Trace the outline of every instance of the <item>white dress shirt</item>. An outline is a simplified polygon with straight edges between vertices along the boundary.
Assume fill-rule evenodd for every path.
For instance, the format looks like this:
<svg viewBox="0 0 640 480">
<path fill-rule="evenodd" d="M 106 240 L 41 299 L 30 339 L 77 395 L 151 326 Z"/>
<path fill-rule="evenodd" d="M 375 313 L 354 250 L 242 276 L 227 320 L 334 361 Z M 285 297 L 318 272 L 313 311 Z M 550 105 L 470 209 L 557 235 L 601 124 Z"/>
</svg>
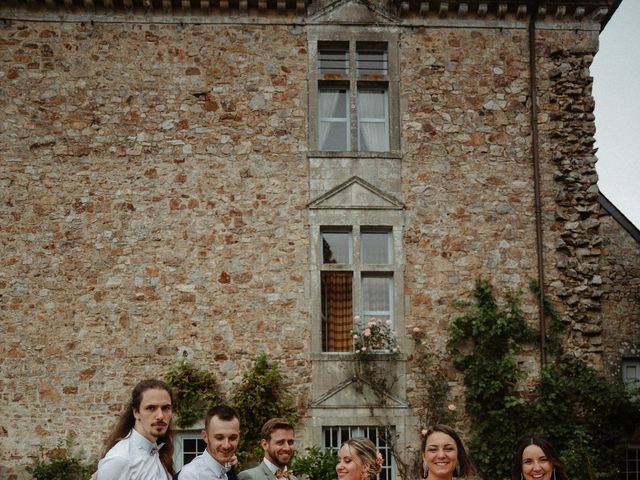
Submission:
<svg viewBox="0 0 640 480">
<path fill-rule="evenodd" d="M 179 473 L 178 480 L 212 480 L 216 479 L 225 480 L 227 477 L 225 468 L 209 454 L 208 450 L 205 450 L 202 454 L 196 457 L 189 463 L 183 467 Z"/>
<path fill-rule="evenodd" d="M 148 440 L 133 428 L 128 436 L 116 443 L 98 463 L 97 480 L 167 480 L 171 478 L 160 461 L 158 452 L 160 447 L 154 442 Z"/>
</svg>

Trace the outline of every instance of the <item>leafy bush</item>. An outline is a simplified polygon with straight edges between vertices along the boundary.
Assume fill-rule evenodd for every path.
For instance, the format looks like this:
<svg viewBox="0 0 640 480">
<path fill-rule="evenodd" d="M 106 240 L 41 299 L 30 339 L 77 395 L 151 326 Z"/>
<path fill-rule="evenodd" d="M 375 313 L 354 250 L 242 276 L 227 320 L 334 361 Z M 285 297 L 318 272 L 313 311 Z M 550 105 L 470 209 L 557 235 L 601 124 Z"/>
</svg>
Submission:
<svg viewBox="0 0 640 480">
<path fill-rule="evenodd" d="M 298 478 L 306 478 L 310 480 L 334 480 L 336 476 L 337 452 L 333 449 L 322 449 L 318 446 L 314 446 L 306 449 L 307 453 L 304 455 L 296 455 L 291 463 L 291 469 Z"/>
<path fill-rule="evenodd" d="M 73 443 L 73 437 L 69 437 L 59 444 L 56 448 L 48 452 L 41 448 L 37 455 L 31 457 L 33 463 L 26 468 L 34 480 L 88 480 L 97 468 L 95 463 L 85 463 L 70 450 Z"/>
<path fill-rule="evenodd" d="M 472 438 L 469 444 L 471 454 L 483 478 L 492 479 L 508 478 L 509 474 L 513 444 L 523 434 L 534 431 L 545 435 L 554 445 L 567 466 L 570 477 L 594 480 L 616 480 L 618 463 L 633 430 L 640 420 L 640 409 L 637 401 L 633 401 L 623 385 L 610 382 L 580 359 L 564 354 L 561 338 L 564 326 L 560 316 L 545 299 L 545 309 L 551 320 L 546 341 L 552 360 L 542 368 L 540 377 L 529 395 L 518 390 L 517 386 L 523 375 L 514 358 L 521 344 L 533 341 L 537 334 L 526 323 L 519 306 L 519 295 L 508 294 L 505 308 L 498 307 L 488 280 L 478 280 L 473 293 L 475 303 L 466 314 L 454 320 L 450 328 L 451 337 L 450 346 L 456 367 L 464 374 L 467 410 L 471 417 Z"/>
<path fill-rule="evenodd" d="M 209 372 L 201 370 L 186 362 L 182 362 L 167 373 L 166 380 L 172 388 L 174 393 L 174 406 L 177 416 L 176 423 L 178 427 L 187 428 L 196 422 L 202 421 L 209 408 L 225 402 L 219 392 L 219 388 L 215 376 Z"/>
<path fill-rule="evenodd" d="M 239 459 L 243 466 L 251 464 L 263 456 L 263 451 L 259 444 L 262 425 L 269 419 L 273 417 L 283 417 L 295 424 L 298 418 L 292 396 L 287 394 L 282 385 L 282 376 L 276 364 L 268 362 L 266 354 L 262 353 L 256 358 L 253 368 L 244 374 L 241 385 L 235 389 L 231 402 L 240 417 L 241 431 L 241 437 L 239 447 Z"/>
</svg>

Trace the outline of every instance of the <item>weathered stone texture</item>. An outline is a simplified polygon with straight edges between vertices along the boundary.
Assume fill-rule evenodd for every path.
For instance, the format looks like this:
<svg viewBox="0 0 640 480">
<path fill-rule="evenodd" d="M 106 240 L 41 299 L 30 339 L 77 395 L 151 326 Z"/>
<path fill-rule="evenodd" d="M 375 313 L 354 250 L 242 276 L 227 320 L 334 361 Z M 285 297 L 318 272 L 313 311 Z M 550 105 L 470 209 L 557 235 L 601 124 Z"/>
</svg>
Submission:
<svg viewBox="0 0 640 480">
<path fill-rule="evenodd" d="M 15 23 L 2 30 L 2 144 L 0 239 L 3 251 L 0 275 L 2 327 L 1 367 L 4 436 L 1 462 L 25 463 L 38 444 L 52 446 L 68 432 L 78 432 L 88 455 L 97 456 L 104 433 L 134 383 L 146 376 L 158 376 L 183 355 L 218 373 L 224 390 L 237 383 L 260 349 L 283 363 L 287 380 L 303 386 L 310 373 L 305 359 L 310 335 L 304 319 L 307 313 L 304 285 L 308 246 L 303 210 L 306 204 L 305 113 L 305 37 L 288 28 L 102 24 Z"/>
<path fill-rule="evenodd" d="M 407 106 L 403 116 L 405 159 L 403 163 L 403 182 L 407 214 L 405 245 L 407 257 L 406 284 L 412 297 L 411 314 L 407 324 L 424 325 L 431 334 L 444 331 L 457 310 L 451 308 L 455 301 L 467 295 L 478 275 L 490 276 L 498 288 L 522 286 L 536 271 L 532 175 L 528 114 L 527 43 L 526 30 L 425 30 L 403 38 L 403 101 Z M 441 344 L 447 339 L 438 333 L 436 341 Z"/>
<path fill-rule="evenodd" d="M 24 466 L 39 444 L 51 449 L 66 433 L 77 432 L 88 457 L 98 457 L 102 440 L 134 383 L 144 377 L 162 375 L 177 360 L 185 357 L 217 374 L 226 392 L 236 385 L 259 351 L 266 351 L 281 367 L 303 412 L 308 405 L 311 385 L 310 334 L 309 248 L 308 202 L 356 173 L 405 204 L 404 261 L 405 324 L 422 327 L 438 353 L 445 349 L 447 324 L 459 313 L 454 302 L 468 295 L 478 275 L 490 278 L 498 290 L 525 288 L 537 272 L 527 29 L 521 24 L 495 28 L 437 26 L 405 28 L 400 34 L 401 155 L 378 158 L 368 164 L 356 155 L 351 159 L 307 158 L 307 37 L 303 27 L 250 24 L 13 22 L 0 29 L 0 107 L 6 114 L 0 124 L 0 243 L 2 247 L 0 274 L 0 391 L 3 408 L 0 434 L 0 478 L 24 478 Z M 588 67 L 597 48 L 597 31 L 541 29 L 536 44 L 542 211 L 547 288 L 572 327 L 570 347 L 601 367 L 603 357 L 618 361 L 620 344 L 638 334 L 636 325 L 621 327 L 638 296 L 638 250 L 597 207 L 593 105 Z M 415 369 L 406 379 L 409 401 L 425 393 Z M 524 311 L 537 323 L 537 304 L 532 295 L 523 295 Z M 462 387 L 450 370 L 454 398 L 462 399 Z M 310 179 L 309 168 L 326 171 L 323 178 Z M 538 354 L 532 345 L 528 362 Z M 376 174 L 362 171 L 373 164 Z"/>
</svg>

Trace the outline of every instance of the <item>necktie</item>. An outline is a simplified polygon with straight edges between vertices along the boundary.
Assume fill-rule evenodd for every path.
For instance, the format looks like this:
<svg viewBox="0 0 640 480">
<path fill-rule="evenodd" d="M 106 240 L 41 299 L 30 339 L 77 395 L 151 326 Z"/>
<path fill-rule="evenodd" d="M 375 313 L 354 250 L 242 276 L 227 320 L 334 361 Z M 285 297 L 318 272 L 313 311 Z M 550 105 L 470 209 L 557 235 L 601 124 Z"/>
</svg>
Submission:
<svg viewBox="0 0 640 480">
<path fill-rule="evenodd" d="M 277 469 L 275 476 L 277 478 L 285 478 L 289 479 L 293 474 L 293 472 L 289 470 Z"/>
</svg>

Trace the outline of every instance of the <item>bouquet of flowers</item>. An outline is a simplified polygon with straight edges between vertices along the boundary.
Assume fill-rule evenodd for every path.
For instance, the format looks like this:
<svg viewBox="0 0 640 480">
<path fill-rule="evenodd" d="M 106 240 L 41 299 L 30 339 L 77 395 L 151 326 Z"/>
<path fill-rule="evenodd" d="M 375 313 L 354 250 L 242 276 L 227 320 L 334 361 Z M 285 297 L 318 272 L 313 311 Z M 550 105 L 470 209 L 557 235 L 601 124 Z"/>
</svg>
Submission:
<svg viewBox="0 0 640 480">
<path fill-rule="evenodd" d="M 391 320 L 384 320 L 375 318 L 371 318 L 365 323 L 360 323 L 360 318 L 356 315 L 354 322 L 358 330 L 353 332 L 354 350 L 356 354 L 387 353 L 399 353 L 395 332 L 391 329 L 392 324 Z"/>
</svg>

